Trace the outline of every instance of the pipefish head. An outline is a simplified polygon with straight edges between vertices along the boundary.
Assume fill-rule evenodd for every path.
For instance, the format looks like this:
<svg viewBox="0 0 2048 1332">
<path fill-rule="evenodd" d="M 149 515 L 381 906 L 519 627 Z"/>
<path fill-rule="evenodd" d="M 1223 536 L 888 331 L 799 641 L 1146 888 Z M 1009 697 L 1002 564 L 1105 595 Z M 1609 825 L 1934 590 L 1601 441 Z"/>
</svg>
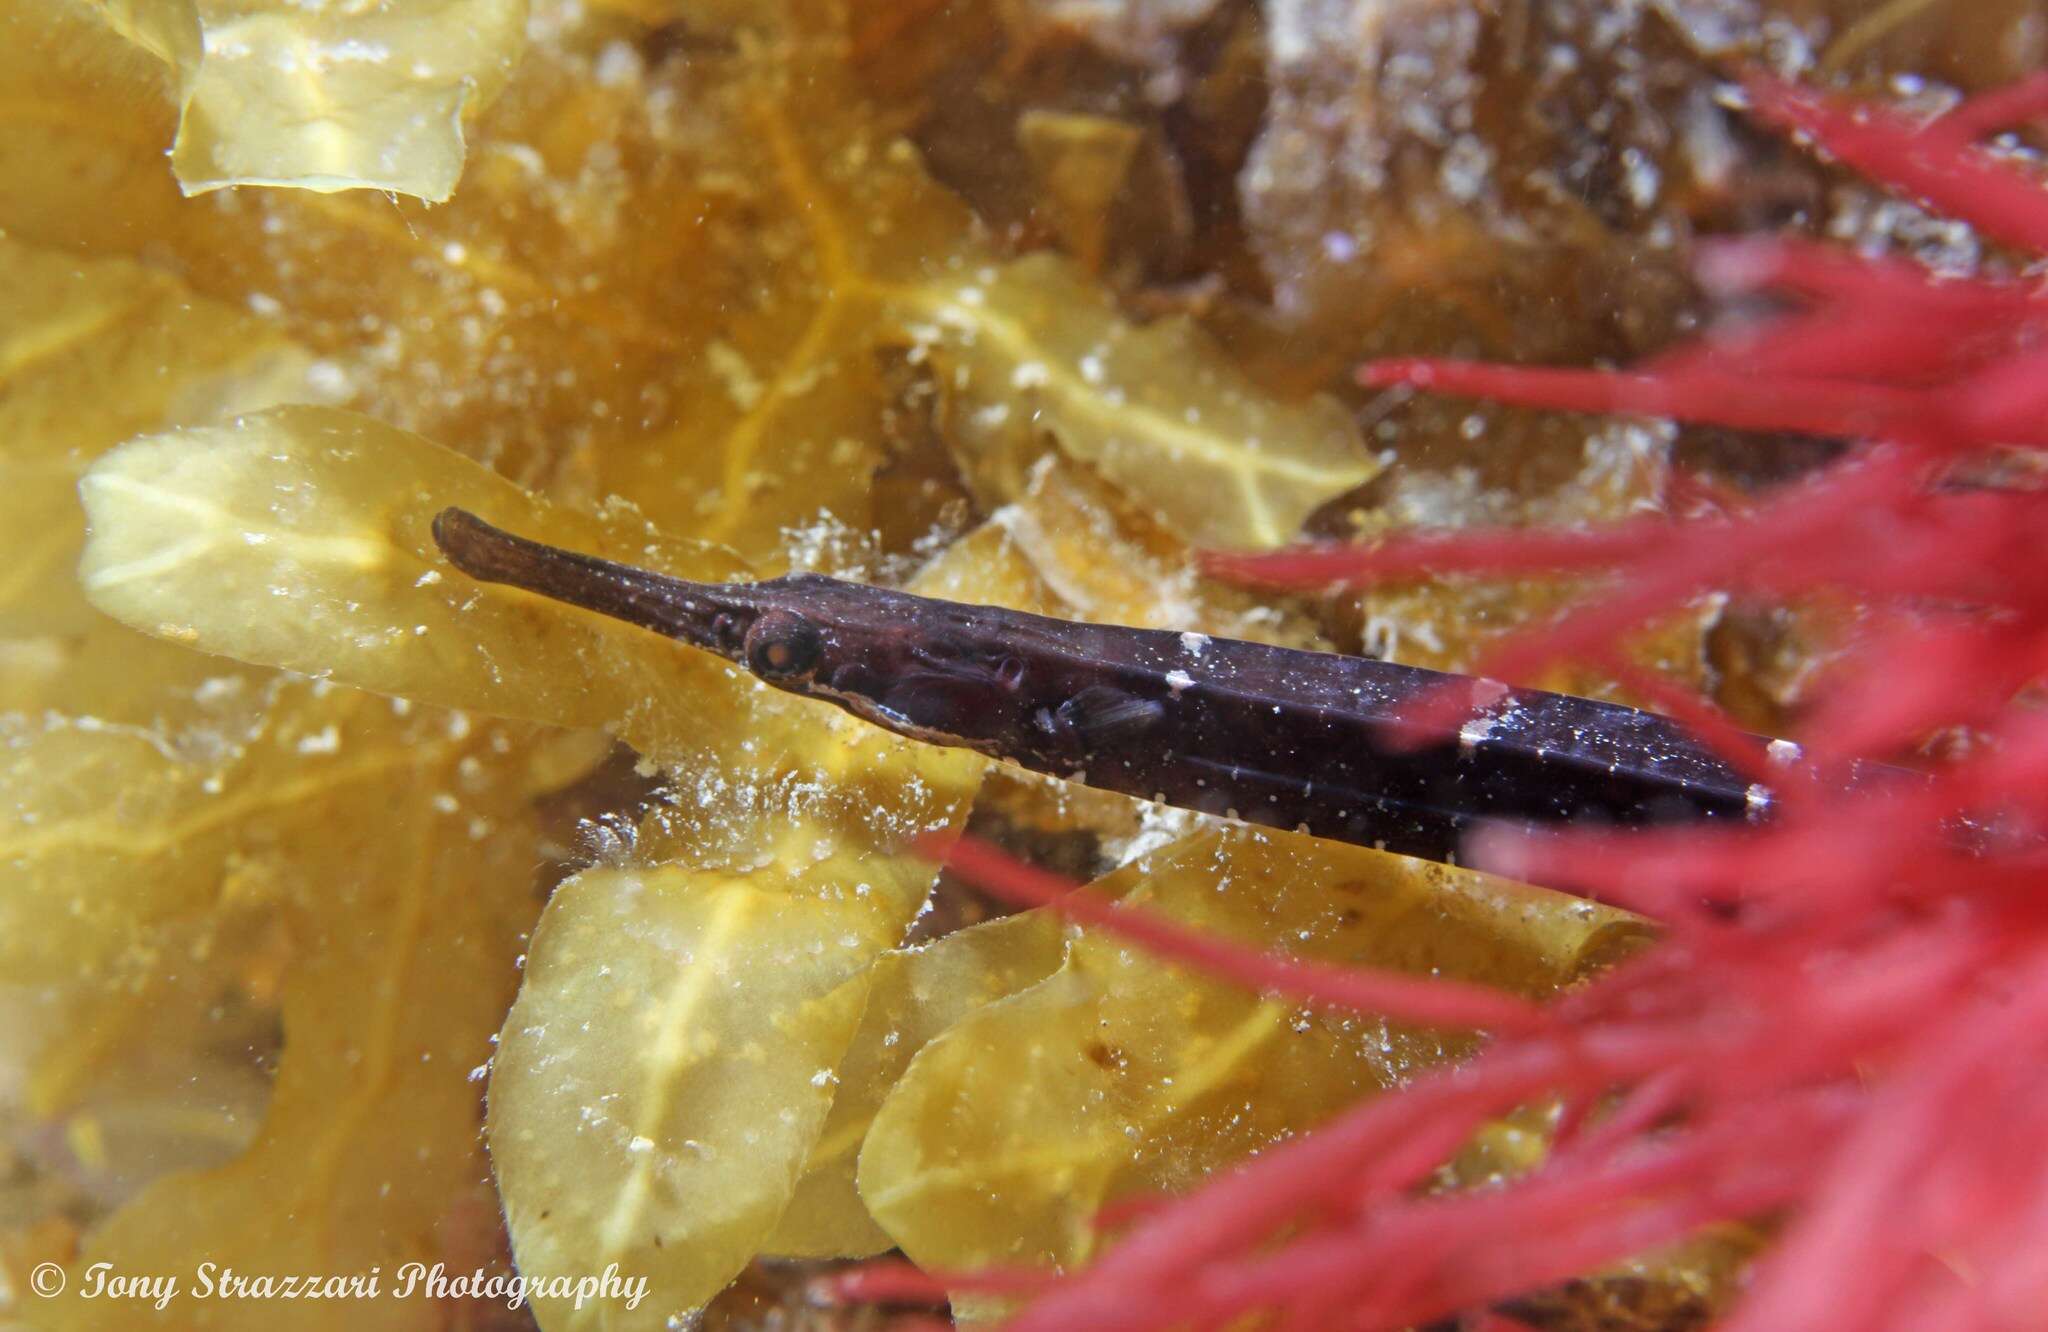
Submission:
<svg viewBox="0 0 2048 1332">
<path fill-rule="evenodd" d="M 693 582 L 551 546 L 509 533 L 460 508 L 448 508 L 435 517 L 432 534 L 445 555 L 460 571 L 480 580 L 502 583 L 631 623 L 731 659 L 766 681 L 795 689 L 810 681 L 827 662 L 826 625 L 831 622 L 836 581 L 804 574 L 749 584 Z"/>
<path fill-rule="evenodd" d="M 465 510 L 450 508 L 434 519 L 433 537 L 452 564 L 471 577 L 513 586 L 632 623 L 731 659 L 765 682 L 788 691 L 826 698 L 859 715 L 907 735 L 987 749 L 987 722 L 1028 713 L 1023 667 L 988 619 L 989 609 L 941 602 L 811 574 L 798 574 L 752 583 L 702 583 L 679 579 L 539 543 L 501 530 Z"/>
</svg>

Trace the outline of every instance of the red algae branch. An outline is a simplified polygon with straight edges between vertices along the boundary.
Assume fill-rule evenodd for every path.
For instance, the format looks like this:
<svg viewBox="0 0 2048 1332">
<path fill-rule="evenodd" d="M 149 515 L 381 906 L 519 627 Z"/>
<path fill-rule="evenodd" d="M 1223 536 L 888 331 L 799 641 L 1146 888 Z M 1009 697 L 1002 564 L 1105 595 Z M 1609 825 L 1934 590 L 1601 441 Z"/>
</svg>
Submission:
<svg viewBox="0 0 2048 1332">
<path fill-rule="evenodd" d="M 1532 843 L 1501 835 L 1484 848 L 1488 867 L 1573 883 L 1661 918 L 1661 944 L 1552 1002 L 1540 1023 L 1506 1026 L 1468 1063 L 1431 1072 L 1134 1219 L 1093 1265 L 1052 1282 L 1007 1325 L 1014 1330 L 1219 1328 L 1256 1313 L 1281 1328 L 1393 1329 L 1463 1313 L 1484 1326 L 1514 1325 L 1490 1306 L 1725 1222 L 1777 1218 L 1778 1232 L 1722 1326 L 1742 1332 L 1821 1325 L 1881 1329 L 2032 1325 L 2048 1296 L 2048 1169 L 2037 1140 L 2048 1102 L 2048 722 L 2028 692 L 2048 671 L 2048 494 L 2021 469 L 1986 467 L 2016 447 L 2048 446 L 2048 313 L 2037 280 L 1937 276 L 1796 241 L 1751 240 L 1708 248 L 1700 271 L 1712 288 L 1792 295 L 1805 306 L 1620 374 L 1409 360 L 1368 365 L 1362 379 L 1556 409 L 1636 413 L 1853 440 L 1840 463 L 1747 507 L 1589 532 L 1467 533 L 1211 560 L 1210 569 L 1250 581 L 1308 587 L 1435 574 L 1609 573 L 1608 595 L 1501 648 L 1488 670 L 1506 678 L 1562 656 L 1611 661 L 1618 635 L 1708 589 L 1770 598 L 1832 593 L 1861 612 L 1800 738 L 1811 780 L 1785 784 L 1779 816 L 1756 828 L 1581 831 Z M 1974 139 L 2048 110 L 2048 75 L 1923 122 L 1758 79 L 1747 86 L 1758 115 L 2006 244 L 2048 254 L 2048 187 Z M 1543 1096 L 1560 1100 L 1560 1128 L 1548 1159 L 1525 1174 L 1471 1193 L 1432 1193 L 1435 1170 L 1486 1122 Z M 1259 986 L 1277 984 L 1273 960 L 1139 926 L 1113 908 L 1060 897 L 1062 908 Z M 1859 789 L 1837 780 L 1855 763 L 1897 760 L 1938 734 L 1969 734 L 1923 783 Z M 1061 885 L 964 846 L 974 876 L 1022 901 L 1050 901 Z M 1733 745 L 1706 703 L 1672 708 Z M 1977 819 L 1985 835 L 1966 849 L 1951 835 L 1958 819 Z"/>
<path fill-rule="evenodd" d="M 1150 910 L 1107 902 L 1076 892 L 1068 881 L 1014 859 L 983 842 L 964 837 L 945 848 L 930 846 L 983 890 L 1022 906 L 1046 906 L 1073 920 L 1120 935 L 1156 953 L 1251 988 L 1285 995 L 1315 1007 L 1381 1014 L 1402 1021 L 1428 1025 L 1477 1028 L 1501 1032 L 1533 1032 L 1547 1024 L 1539 1008 L 1496 990 L 1471 984 L 1318 963 L 1271 953 L 1254 952 L 1208 932 L 1182 926 Z"/>
</svg>

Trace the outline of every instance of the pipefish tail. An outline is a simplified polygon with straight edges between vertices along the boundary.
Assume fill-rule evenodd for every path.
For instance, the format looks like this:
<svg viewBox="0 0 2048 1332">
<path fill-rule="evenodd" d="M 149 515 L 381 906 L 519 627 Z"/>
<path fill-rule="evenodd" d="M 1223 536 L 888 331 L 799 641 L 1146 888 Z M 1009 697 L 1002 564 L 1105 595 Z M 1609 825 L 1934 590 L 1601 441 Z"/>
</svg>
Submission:
<svg viewBox="0 0 2048 1332">
<path fill-rule="evenodd" d="M 1650 713 L 1572 696 L 1507 687 L 1377 660 L 1184 633 L 1072 622 L 992 607 L 959 604 L 802 573 L 746 584 L 695 583 L 532 542 L 451 507 L 434 520 L 434 539 L 458 570 L 621 619 L 732 660 L 774 687 L 829 701 L 879 726 L 930 743 L 963 748 L 1060 778 L 1179 806 L 1440 861 L 1455 861 L 1463 835 L 1480 823 L 1634 825 L 1757 818 L 1770 797 L 1673 722 Z M 1459 681 L 1492 700 L 1454 735 L 1426 743 L 1388 743 L 1405 706 Z"/>
</svg>

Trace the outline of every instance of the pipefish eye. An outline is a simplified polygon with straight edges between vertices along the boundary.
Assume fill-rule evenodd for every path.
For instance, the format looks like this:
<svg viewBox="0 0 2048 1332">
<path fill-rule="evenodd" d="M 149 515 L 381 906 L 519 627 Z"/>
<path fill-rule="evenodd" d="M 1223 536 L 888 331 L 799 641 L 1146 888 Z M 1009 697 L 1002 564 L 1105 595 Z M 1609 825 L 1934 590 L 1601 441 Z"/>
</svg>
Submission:
<svg viewBox="0 0 2048 1332">
<path fill-rule="evenodd" d="M 760 678 L 772 681 L 791 681 L 809 676 L 816 667 L 822 651 L 821 637 L 815 625 L 801 616 L 789 611 L 771 610 L 758 617 L 747 631 L 744 642 L 747 667 Z"/>
</svg>

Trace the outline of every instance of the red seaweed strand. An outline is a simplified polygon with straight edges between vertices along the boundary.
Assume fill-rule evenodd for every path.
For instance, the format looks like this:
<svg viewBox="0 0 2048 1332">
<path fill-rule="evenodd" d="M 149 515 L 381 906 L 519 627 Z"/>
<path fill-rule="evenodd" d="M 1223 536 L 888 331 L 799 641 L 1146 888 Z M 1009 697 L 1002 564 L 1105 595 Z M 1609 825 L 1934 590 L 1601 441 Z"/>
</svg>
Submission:
<svg viewBox="0 0 2048 1332">
<path fill-rule="evenodd" d="M 1027 906 L 1048 907 L 1075 921 L 1120 935 L 1161 956 L 1179 961 L 1255 990 L 1281 993 L 1316 1007 L 1381 1014 L 1425 1025 L 1527 1032 L 1546 1024 L 1540 1008 L 1495 989 L 1397 973 L 1313 962 L 1274 953 L 1254 952 L 1209 932 L 1183 926 L 1150 909 L 1112 903 L 1076 891 L 1073 883 L 1010 857 L 986 843 L 965 837 L 950 842 L 943 851 L 948 864 L 982 889 L 1000 898 Z"/>
<path fill-rule="evenodd" d="M 1837 159 L 1968 222 L 1984 235 L 2033 252 L 2048 252 L 2048 211 L 2041 207 L 2041 183 L 1964 140 L 1937 119 L 1932 130 L 1890 110 L 1846 102 L 1760 76 L 1745 84 L 1754 109 L 1762 118 L 1806 134 Z M 2035 91 L 2006 90 L 2018 105 L 2038 107 Z M 1965 115 L 1960 127 L 1982 129 L 1982 112 Z"/>
<path fill-rule="evenodd" d="M 1710 497 L 1680 514 L 1580 532 L 1461 532 L 1207 561 L 1213 573 L 1304 589 L 1452 575 L 1605 577 L 1599 601 L 1505 642 L 1485 669 L 1511 681 L 1564 657 L 1614 667 L 1623 635 L 1710 592 L 1767 600 L 1827 597 L 1854 625 L 1815 683 L 1796 765 L 1772 767 L 1773 817 L 1747 828 L 1483 832 L 1468 849 L 1490 869 L 1565 882 L 1658 919 L 1660 942 L 1555 999 L 1538 1019 L 1519 1008 L 1471 1060 L 1428 1072 L 1208 1181 L 1182 1199 L 1137 1210 L 1089 1266 L 1049 1282 L 1008 1325 L 1016 1332 L 1161 1332 L 1246 1325 L 1376 1332 L 1459 1315 L 1474 1329 L 1509 1323 L 1499 1304 L 1725 1222 L 1771 1220 L 1777 1233 L 1723 1324 L 1740 1332 L 1830 1326 L 1885 1330 L 2033 1326 L 2048 1303 L 2048 1177 L 2048 848 L 2048 482 L 2024 449 L 2048 444 L 2048 299 L 2036 278 L 1942 275 L 1793 239 L 1718 242 L 1702 252 L 1708 290 L 1783 297 L 1775 312 L 1623 374 L 1405 359 L 1366 367 L 1362 379 L 1561 410 L 1639 414 L 1852 440 L 1837 464 L 1749 503 Z M 2005 243 L 2048 253 L 2048 187 L 1975 140 L 2008 123 L 2048 114 L 2048 74 L 1926 120 L 1753 79 L 1748 92 L 1760 116 Z M 1433 1012 L 1411 978 L 1371 978 L 1352 991 L 1334 975 L 1065 890 L 1066 886 L 965 843 L 955 853 L 982 883 L 1255 987 Z M 1491 1119 L 1546 1100 L 1561 1106 L 1552 1151 L 1533 1170 L 1448 1192 L 1438 1168 Z M 1748 743 L 1699 699 L 1648 690 L 1731 750 Z M 1919 762 L 1925 778 L 1860 780 L 1869 763 Z"/>
<path fill-rule="evenodd" d="M 1932 122 L 1925 131 L 1931 136 L 1943 136 L 1958 148 L 1999 131 L 2048 116 L 2048 72 L 2042 72 L 2010 85 L 1974 96 Z"/>
</svg>

